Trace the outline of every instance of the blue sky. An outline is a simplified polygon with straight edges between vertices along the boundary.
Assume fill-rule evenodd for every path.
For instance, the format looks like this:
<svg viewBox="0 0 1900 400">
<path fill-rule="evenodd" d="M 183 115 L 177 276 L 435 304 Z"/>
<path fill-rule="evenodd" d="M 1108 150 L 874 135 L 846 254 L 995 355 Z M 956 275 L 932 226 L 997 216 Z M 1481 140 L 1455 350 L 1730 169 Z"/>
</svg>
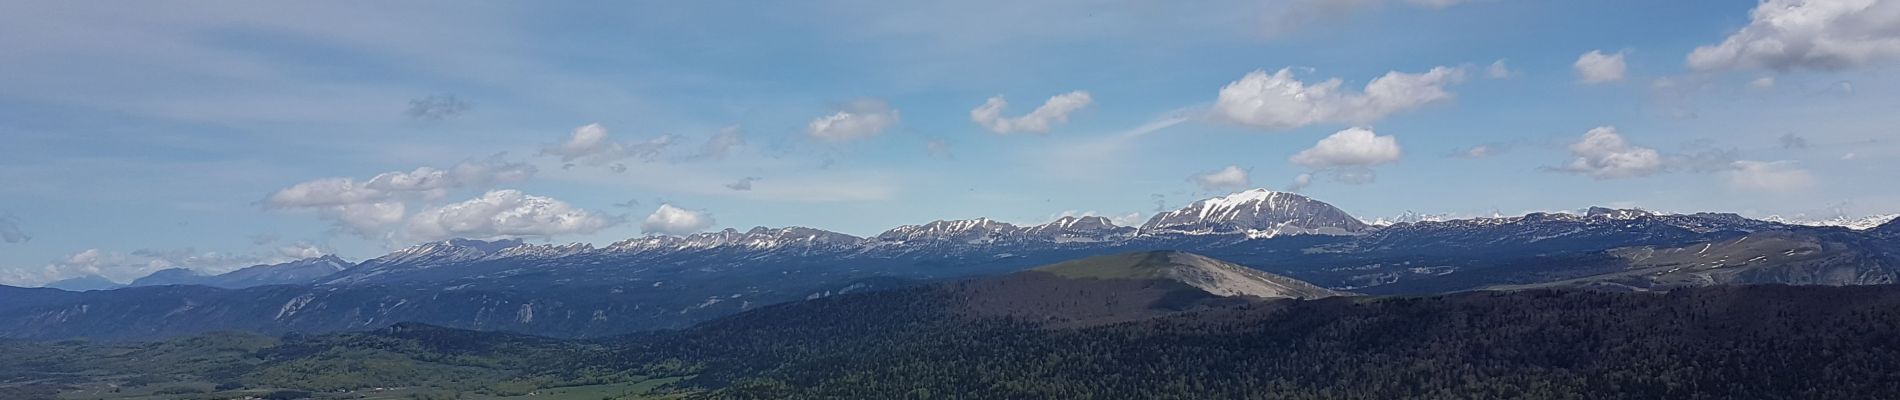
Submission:
<svg viewBox="0 0 1900 400">
<path fill-rule="evenodd" d="M 14 2 L 0 8 L 0 284 L 30 285 L 94 272 L 122 282 L 171 265 L 214 271 L 328 252 L 358 260 L 425 240 L 459 236 L 604 243 L 636 236 L 758 226 L 810 226 L 867 236 L 900 224 L 978 217 L 1037 224 L 1065 214 L 1093 213 L 1136 223 L 1157 209 L 1249 187 L 1299 191 L 1368 219 L 1410 212 L 1471 216 L 1609 205 L 1679 212 L 1718 211 L 1752 215 L 1867 215 L 1900 211 L 1900 191 L 1887 181 L 1900 169 L 1899 105 L 1900 7 L 1894 0 L 1770 1 L 1296 0 L 1195 2 L 809 2 L 323 3 L 195 2 L 187 5 Z M 1008 102 L 993 119 L 972 116 L 995 95 Z"/>
</svg>

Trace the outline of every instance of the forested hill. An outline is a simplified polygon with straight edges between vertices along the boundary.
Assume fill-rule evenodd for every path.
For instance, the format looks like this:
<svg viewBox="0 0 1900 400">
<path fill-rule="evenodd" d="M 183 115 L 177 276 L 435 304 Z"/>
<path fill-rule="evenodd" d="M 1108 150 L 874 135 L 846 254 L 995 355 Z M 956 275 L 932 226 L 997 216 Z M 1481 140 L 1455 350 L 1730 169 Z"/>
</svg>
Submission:
<svg viewBox="0 0 1900 400">
<path fill-rule="evenodd" d="M 931 286 L 841 296 L 768 307 L 678 331 L 647 333 L 598 341 L 561 340 L 410 325 L 370 332 L 258 339 L 254 336 L 209 336 L 145 344 L 0 342 L 0 398 L 52 398 L 55 393 L 175 393 L 195 398 L 294 391 L 349 397 L 389 387 L 446 397 L 612 390 L 589 398 L 845 399 L 982 398 L 1017 399 L 1203 399 L 1226 398 L 1323 399 L 1691 399 L 1892 398 L 1900 383 L 1900 286 L 1819 287 L 1770 285 L 1680 289 L 1669 293 L 1616 293 L 1550 290 L 1464 293 L 1424 297 L 1339 297 L 1241 302 L 1135 321 L 1103 325 L 1043 324 L 1017 317 L 967 313 L 958 292 Z"/>
<path fill-rule="evenodd" d="M 1353 399 L 1428 398 L 1456 399 L 1583 398 L 1598 399 L 1885 398 L 1900 390 L 1900 286 L 1826 287 L 1749 286 L 1685 289 L 1661 295 L 1567 291 L 1478 292 L 1415 298 L 1336 298 L 1266 302 L 1091 328 L 1047 329 L 1004 319 L 959 320 L 940 313 L 941 301 L 907 290 L 793 304 L 736 316 L 667 338 L 648 338 L 624 346 L 623 361 L 693 356 L 707 367 L 692 383 L 711 390 L 704 398 L 995 398 L 1198 399 L 1221 398 Z"/>
</svg>

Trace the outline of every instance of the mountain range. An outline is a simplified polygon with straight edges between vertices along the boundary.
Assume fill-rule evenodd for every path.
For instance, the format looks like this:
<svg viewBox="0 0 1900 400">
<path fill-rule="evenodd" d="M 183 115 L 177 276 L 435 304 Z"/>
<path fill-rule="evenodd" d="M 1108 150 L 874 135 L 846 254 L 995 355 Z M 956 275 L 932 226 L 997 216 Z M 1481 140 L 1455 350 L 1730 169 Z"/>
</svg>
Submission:
<svg viewBox="0 0 1900 400">
<path fill-rule="evenodd" d="M 76 293 L 0 287 L 0 297 L 34 299 L 0 305 L 0 337 L 53 339 L 75 337 L 124 340 L 161 338 L 227 329 L 274 333 L 371 329 L 401 320 L 459 328 L 510 331 L 560 337 L 591 337 L 681 327 L 772 304 L 945 280 L 1004 275 L 1037 266 L 1101 255 L 1160 250 L 1187 252 L 1248 266 L 1250 270 L 1307 282 L 1324 290 L 1382 295 L 1402 295 L 1554 287 L 1641 291 L 1716 285 L 1770 283 L 1849 285 L 1892 283 L 1900 273 L 1900 223 L 1890 222 L 1863 230 L 1786 224 L 1717 213 L 1661 214 L 1629 209 L 1592 208 L 1582 213 L 1534 213 L 1521 216 L 1368 224 L 1328 204 L 1296 194 L 1255 189 L 1198 201 L 1178 210 L 1158 214 L 1139 227 L 1118 226 L 1102 217 L 1065 217 L 1043 225 L 1022 226 L 986 219 L 940 221 L 903 226 L 866 238 L 805 227 L 733 229 L 683 236 L 646 236 L 601 246 L 459 239 L 421 244 L 351 265 L 331 256 L 205 277 L 178 271 L 156 273 L 127 288 Z"/>
<path fill-rule="evenodd" d="M 1900 285 L 1814 286 L 1761 285 L 1686 287 L 1665 294 L 1546 289 L 1475 291 L 1426 296 L 1366 296 L 1336 291 L 1202 255 L 1177 251 L 1142 251 L 1081 258 L 1004 274 L 850 293 L 760 307 L 680 329 L 572 340 L 402 322 L 327 334 L 214 333 L 145 343 L 98 341 L 0 341 L 0 398 L 41 399 L 80 398 L 563 398 L 676 399 L 1001 398 L 1016 399 L 1101 398 L 1183 399 L 1277 397 L 1304 399 L 1359 398 L 1885 398 L 1900 388 L 1891 378 L 1900 359 Z"/>
</svg>

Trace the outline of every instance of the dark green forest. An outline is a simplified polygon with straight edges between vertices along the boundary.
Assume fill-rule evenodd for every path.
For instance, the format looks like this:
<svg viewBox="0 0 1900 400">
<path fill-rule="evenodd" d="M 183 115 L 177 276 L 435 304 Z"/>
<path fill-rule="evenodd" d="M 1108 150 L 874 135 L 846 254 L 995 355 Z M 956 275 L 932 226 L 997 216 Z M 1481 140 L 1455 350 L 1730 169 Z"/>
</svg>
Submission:
<svg viewBox="0 0 1900 400">
<path fill-rule="evenodd" d="M 1628 294 L 1568 291 L 1478 292 L 1415 298 L 1333 298 L 1309 301 L 1283 300 L 1091 328 L 1046 330 L 1020 321 L 953 318 L 955 299 L 893 292 L 875 294 L 879 301 L 822 301 L 787 305 L 777 312 L 746 314 L 715 323 L 696 333 L 626 345 L 627 360 L 660 355 L 698 359 L 709 367 L 689 383 L 720 389 L 700 395 L 706 398 L 1114 398 L 1175 399 L 1238 398 L 1306 399 L 1657 398 L 1686 399 L 1781 398 L 1889 398 L 1900 393 L 1900 288 L 1755 286 L 1688 289 L 1665 294 Z"/>
<path fill-rule="evenodd" d="M 682 397 L 732 399 L 834 398 L 1189 399 L 1226 398 L 1293 399 L 1581 399 L 1890 398 L 1900 392 L 1900 286 L 1832 287 L 1754 286 L 1684 289 L 1666 293 L 1614 293 L 1546 290 L 1464 293 L 1425 297 L 1360 297 L 1268 301 L 1222 306 L 1138 321 L 1079 327 L 994 315 L 972 308 L 966 292 L 936 285 L 778 305 L 686 329 L 582 342 L 404 324 L 372 332 L 273 338 L 239 333 L 141 344 L 0 342 L 0 398 L 38 398 L 103 385 L 150 394 L 169 388 L 177 398 L 212 398 L 211 394 L 307 393 L 315 397 L 356 398 L 371 388 L 405 388 L 408 398 L 493 398 L 558 388 L 666 379 L 657 389 L 601 395 L 606 398 Z"/>
</svg>

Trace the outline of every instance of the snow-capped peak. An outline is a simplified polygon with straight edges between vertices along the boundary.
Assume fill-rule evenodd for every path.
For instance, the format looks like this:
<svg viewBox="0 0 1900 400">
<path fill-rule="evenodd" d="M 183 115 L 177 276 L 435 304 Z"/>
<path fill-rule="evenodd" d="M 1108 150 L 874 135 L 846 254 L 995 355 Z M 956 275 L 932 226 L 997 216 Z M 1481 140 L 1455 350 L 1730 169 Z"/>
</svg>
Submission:
<svg viewBox="0 0 1900 400">
<path fill-rule="evenodd" d="M 1854 230 L 1869 230 L 1900 218 L 1900 213 L 1868 216 L 1862 217 L 1851 217 L 1844 215 L 1838 215 L 1830 218 L 1814 219 L 1799 217 L 1782 217 L 1778 215 L 1770 216 L 1762 219 L 1766 221 L 1793 225 L 1814 226 L 1824 226 L 1841 227 Z"/>
<path fill-rule="evenodd" d="M 1366 223 L 1376 227 L 1386 227 L 1402 223 L 1437 222 L 1448 221 L 1458 219 L 1453 213 L 1429 214 L 1424 214 L 1411 211 L 1407 211 L 1398 215 L 1391 217 L 1380 217 Z"/>
<path fill-rule="evenodd" d="M 1272 236 L 1286 234 L 1349 234 L 1363 231 L 1369 228 L 1365 223 L 1328 204 L 1314 200 L 1298 194 L 1260 189 L 1253 189 L 1222 196 L 1201 200 L 1181 209 L 1155 215 L 1140 229 L 1144 232 L 1168 232 L 1194 234 L 1225 233 L 1242 233 L 1252 236 Z"/>
<path fill-rule="evenodd" d="M 1628 209 L 1617 209 L 1602 207 L 1590 207 L 1585 211 L 1584 216 L 1589 217 L 1598 217 L 1616 220 L 1625 220 L 1638 218 L 1648 216 L 1654 216 L 1655 214 L 1645 210 L 1632 208 Z"/>
<path fill-rule="evenodd" d="M 1049 223 L 1023 228 L 1023 237 L 1058 242 L 1092 242 L 1123 239 L 1131 236 L 1136 232 L 1136 228 L 1117 226 L 1108 218 L 1097 216 L 1064 216 Z"/>
<path fill-rule="evenodd" d="M 878 241 L 891 242 L 941 241 L 982 242 L 992 241 L 1020 230 L 1018 226 L 985 218 L 959 220 L 940 220 L 920 225 L 907 225 L 898 227 L 880 234 L 876 237 Z"/>
</svg>

